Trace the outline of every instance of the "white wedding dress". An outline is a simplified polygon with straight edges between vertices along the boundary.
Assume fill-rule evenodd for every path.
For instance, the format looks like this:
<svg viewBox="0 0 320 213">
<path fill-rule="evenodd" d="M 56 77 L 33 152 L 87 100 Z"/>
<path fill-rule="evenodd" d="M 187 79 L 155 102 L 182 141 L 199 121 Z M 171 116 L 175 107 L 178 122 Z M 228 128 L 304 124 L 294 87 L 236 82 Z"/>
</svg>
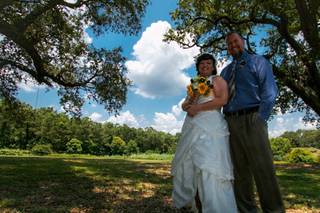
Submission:
<svg viewBox="0 0 320 213">
<path fill-rule="evenodd" d="M 232 182 L 233 178 L 233 169 L 230 157 L 229 144 L 229 133 L 227 124 L 220 110 L 213 110 L 209 111 L 204 111 L 199 113 L 193 117 L 186 116 L 182 129 L 180 139 L 178 143 L 172 165 L 171 173 L 173 177 L 173 191 L 172 195 L 174 207 L 180 208 L 189 204 L 193 204 L 193 209 L 196 211 L 194 200 L 197 190 L 201 201 L 203 213 L 223 212 L 232 213 L 237 211 Z M 211 100 L 215 97 L 211 96 L 205 97 L 203 96 L 199 98 L 198 103 L 203 103 Z"/>
</svg>

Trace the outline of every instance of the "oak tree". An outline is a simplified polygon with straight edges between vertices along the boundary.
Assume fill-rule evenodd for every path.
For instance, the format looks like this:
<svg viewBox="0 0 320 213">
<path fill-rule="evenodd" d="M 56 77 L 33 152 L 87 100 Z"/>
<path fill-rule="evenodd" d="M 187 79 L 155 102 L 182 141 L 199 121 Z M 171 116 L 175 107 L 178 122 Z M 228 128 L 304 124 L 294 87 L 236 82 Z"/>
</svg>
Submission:
<svg viewBox="0 0 320 213">
<path fill-rule="evenodd" d="M 171 13 L 172 18 L 175 22 L 175 29 L 172 29 L 167 35 L 166 40 L 175 40 L 186 48 L 197 46 L 201 47 L 202 51 L 210 52 L 215 55 L 226 56 L 225 36 L 229 31 L 238 31 L 246 39 L 246 48 L 252 52 L 256 52 L 259 47 L 263 54 L 272 64 L 274 73 L 276 77 L 280 90 L 277 102 L 277 108 L 283 112 L 292 111 L 306 111 L 304 119 L 307 121 L 318 121 L 318 126 L 320 122 L 320 36 L 319 32 L 320 24 L 320 1 L 316 0 L 270 0 L 266 1 L 258 0 L 243 1 L 229 0 L 180 0 L 177 9 Z"/>
<path fill-rule="evenodd" d="M 125 103 L 127 88 L 130 82 L 125 75 L 126 69 L 124 65 L 125 58 L 121 54 L 121 47 L 109 50 L 102 48 L 98 49 L 87 41 L 85 35 L 85 29 L 89 27 L 97 37 L 105 32 L 111 32 L 129 35 L 137 34 L 141 27 L 140 22 L 149 0 L 134 0 L 128 1 L 120 0 L 20 0 L 1 0 L 0 7 L 0 97 L 8 99 L 15 97 L 18 91 L 19 82 L 33 81 L 37 84 L 43 84 L 50 88 L 57 88 L 60 101 L 67 111 L 80 114 L 85 97 L 104 105 L 107 111 L 117 113 Z"/>
</svg>

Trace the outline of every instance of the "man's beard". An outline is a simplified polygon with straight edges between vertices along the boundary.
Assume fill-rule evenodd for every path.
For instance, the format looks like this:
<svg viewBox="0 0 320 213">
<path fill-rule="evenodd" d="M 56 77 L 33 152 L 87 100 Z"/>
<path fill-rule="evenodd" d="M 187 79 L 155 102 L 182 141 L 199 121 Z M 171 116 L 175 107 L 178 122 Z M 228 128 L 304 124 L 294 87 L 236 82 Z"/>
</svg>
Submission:
<svg viewBox="0 0 320 213">
<path fill-rule="evenodd" d="M 243 52 L 243 50 L 241 49 L 235 48 L 233 51 L 233 56 L 232 54 L 233 58 L 238 59 L 240 58 Z"/>
</svg>

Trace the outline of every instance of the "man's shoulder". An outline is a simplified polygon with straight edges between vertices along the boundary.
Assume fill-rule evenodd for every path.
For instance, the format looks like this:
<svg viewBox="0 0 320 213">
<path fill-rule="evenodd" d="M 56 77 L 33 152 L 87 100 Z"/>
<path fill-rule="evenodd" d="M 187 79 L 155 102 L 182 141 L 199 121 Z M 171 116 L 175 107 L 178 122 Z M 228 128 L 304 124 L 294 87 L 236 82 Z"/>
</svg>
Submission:
<svg viewBox="0 0 320 213">
<path fill-rule="evenodd" d="M 254 62 L 268 62 L 268 61 L 264 56 L 256 54 L 248 54 L 249 59 L 253 61 Z"/>
<path fill-rule="evenodd" d="M 220 74 L 220 76 L 226 80 L 227 73 L 231 63 L 229 64 L 224 68 L 222 70 Z"/>
<path fill-rule="evenodd" d="M 231 66 L 232 62 L 230 62 L 227 66 L 222 69 L 221 73 L 223 73 L 227 72 L 227 71 Z"/>
</svg>

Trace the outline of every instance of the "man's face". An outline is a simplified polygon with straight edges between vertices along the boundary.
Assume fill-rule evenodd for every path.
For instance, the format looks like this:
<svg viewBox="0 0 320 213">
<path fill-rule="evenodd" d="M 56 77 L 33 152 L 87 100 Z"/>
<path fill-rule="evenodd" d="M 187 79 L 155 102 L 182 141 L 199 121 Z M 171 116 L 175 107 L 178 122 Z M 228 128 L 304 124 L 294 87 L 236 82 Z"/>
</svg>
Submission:
<svg viewBox="0 0 320 213">
<path fill-rule="evenodd" d="M 244 41 L 238 34 L 234 33 L 230 35 L 229 35 L 226 40 L 227 44 L 227 49 L 229 54 L 235 57 L 240 54 L 244 51 Z"/>
</svg>

